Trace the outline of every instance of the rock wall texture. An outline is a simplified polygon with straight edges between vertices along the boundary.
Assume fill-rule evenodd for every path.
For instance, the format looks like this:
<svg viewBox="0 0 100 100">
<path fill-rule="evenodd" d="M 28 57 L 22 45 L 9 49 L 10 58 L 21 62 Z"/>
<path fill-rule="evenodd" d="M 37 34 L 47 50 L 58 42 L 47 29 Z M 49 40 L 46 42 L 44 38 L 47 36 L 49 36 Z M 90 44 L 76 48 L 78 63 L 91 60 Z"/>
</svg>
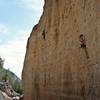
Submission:
<svg viewBox="0 0 100 100">
<path fill-rule="evenodd" d="M 22 76 L 23 82 L 24 96 L 24 100 L 99 100 L 100 98 L 100 0 L 45 0 L 44 10 L 38 24 L 34 27 L 30 36 L 28 40 L 27 47 L 27 48 Z M 80 33 L 84 35 L 86 39 L 86 51 L 84 48 L 80 48 L 80 43 L 79 39 Z M 88 54 L 89 58 L 87 58 L 87 54 Z M 87 53 L 86 52 L 87 49 Z"/>
</svg>

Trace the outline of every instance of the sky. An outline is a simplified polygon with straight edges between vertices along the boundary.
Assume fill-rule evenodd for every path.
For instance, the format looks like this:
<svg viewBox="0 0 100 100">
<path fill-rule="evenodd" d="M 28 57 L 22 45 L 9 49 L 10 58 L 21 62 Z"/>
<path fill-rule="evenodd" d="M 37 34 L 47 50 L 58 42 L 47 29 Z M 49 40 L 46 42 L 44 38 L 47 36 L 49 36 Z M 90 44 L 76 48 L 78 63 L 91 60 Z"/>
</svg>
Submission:
<svg viewBox="0 0 100 100">
<path fill-rule="evenodd" d="M 1 56 L 4 60 L 5 58 L 4 67 L 4 68 L 9 69 L 13 72 L 20 78 L 21 78 L 21 74 L 23 67 L 24 58 L 26 50 L 26 46 L 27 40 L 31 32 L 34 25 L 38 23 L 40 17 L 43 11 L 44 0 L 0 0 L 0 58 Z"/>
</svg>

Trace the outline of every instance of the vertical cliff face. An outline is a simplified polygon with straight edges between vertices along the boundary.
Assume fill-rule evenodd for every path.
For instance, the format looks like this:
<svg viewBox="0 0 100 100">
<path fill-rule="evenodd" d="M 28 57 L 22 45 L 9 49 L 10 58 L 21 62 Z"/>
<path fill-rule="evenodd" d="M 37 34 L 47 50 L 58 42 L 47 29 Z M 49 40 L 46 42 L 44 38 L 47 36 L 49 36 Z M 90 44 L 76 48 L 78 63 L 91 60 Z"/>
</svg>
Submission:
<svg viewBox="0 0 100 100">
<path fill-rule="evenodd" d="M 99 100 L 100 98 L 100 0 L 45 0 L 44 12 L 40 19 L 39 23 L 34 27 L 30 36 L 28 40 L 27 46 L 27 50 L 25 58 L 24 66 L 22 75 L 23 81 L 24 96 L 24 100 Z M 80 39 L 80 35 L 83 35 L 85 39 L 82 39 L 85 41 L 85 45 L 86 47 L 81 48 L 82 44 L 82 42 Z"/>
</svg>

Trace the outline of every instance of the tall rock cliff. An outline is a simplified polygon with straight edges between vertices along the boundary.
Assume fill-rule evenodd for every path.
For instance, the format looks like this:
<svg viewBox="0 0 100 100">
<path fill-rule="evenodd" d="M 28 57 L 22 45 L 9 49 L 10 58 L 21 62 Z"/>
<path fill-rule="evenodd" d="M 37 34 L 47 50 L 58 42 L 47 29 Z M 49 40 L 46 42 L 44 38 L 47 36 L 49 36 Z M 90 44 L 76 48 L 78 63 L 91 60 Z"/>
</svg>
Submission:
<svg viewBox="0 0 100 100">
<path fill-rule="evenodd" d="M 100 98 L 100 0 L 45 0 L 44 11 L 40 19 L 38 24 L 34 27 L 28 40 L 27 47 L 27 48 L 22 76 L 23 82 L 24 96 L 24 100 L 99 100 Z M 82 38 L 83 42 L 79 39 Z M 81 44 L 84 42 L 84 45 Z M 84 36 L 84 38 L 82 37 L 80 36 Z"/>
</svg>

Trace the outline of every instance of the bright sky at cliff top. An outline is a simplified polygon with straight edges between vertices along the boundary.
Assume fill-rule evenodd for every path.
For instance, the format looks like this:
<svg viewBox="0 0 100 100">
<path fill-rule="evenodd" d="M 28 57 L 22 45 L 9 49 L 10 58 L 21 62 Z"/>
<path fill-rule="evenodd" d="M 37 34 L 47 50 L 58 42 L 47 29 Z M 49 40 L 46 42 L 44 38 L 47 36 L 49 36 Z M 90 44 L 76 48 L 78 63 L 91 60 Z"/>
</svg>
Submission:
<svg viewBox="0 0 100 100">
<path fill-rule="evenodd" d="M 21 78 L 21 74 L 23 66 L 24 56 L 25 56 L 26 44 L 27 39 L 29 36 L 33 26 L 37 23 L 41 15 L 43 10 L 44 0 L 0 0 L 0 56 L 5 59 L 5 62 L 4 67 L 8 69 L 8 68 Z"/>
</svg>

